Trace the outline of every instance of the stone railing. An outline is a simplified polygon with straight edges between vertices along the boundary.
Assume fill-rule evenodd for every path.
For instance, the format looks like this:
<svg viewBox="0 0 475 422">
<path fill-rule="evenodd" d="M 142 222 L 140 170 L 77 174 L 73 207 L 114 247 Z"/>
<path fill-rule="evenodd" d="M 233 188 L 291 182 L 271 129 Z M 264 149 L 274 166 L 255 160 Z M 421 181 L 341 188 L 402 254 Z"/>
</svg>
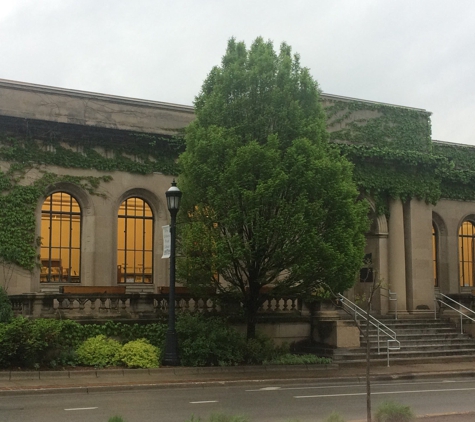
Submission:
<svg viewBox="0 0 475 422">
<path fill-rule="evenodd" d="M 26 317 L 45 318 L 90 319 L 138 319 L 155 318 L 162 315 L 168 315 L 168 304 L 169 296 L 165 293 L 127 293 L 123 294 L 111 293 L 32 293 L 9 296 L 15 315 L 22 315 Z M 198 296 L 187 293 L 177 293 L 176 298 L 176 312 L 184 311 L 214 314 L 223 314 L 227 307 L 221 307 L 218 295 Z M 268 314 L 294 314 L 299 313 L 300 306 L 297 298 L 281 297 L 274 297 L 268 296 L 260 308 L 260 312 Z M 239 308 L 240 304 L 236 304 L 234 308 Z"/>
</svg>

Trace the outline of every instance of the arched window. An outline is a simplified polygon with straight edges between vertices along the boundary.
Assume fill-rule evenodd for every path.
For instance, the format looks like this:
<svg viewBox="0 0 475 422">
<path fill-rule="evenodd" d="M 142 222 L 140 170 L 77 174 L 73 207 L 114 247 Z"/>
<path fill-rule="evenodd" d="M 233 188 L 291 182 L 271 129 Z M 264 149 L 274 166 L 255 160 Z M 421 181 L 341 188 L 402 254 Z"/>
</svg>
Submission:
<svg viewBox="0 0 475 422">
<path fill-rule="evenodd" d="M 119 208 L 118 219 L 118 251 L 117 274 L 118 283 L 152 283 L 153 279 L 153 214 L 149 205 L 143 200 L 139 198 L 133 197 L 124 201 Z"/>
<path fill-rule="evenodd" d="M 459 230 L 459 264 L 460 282 L 460 286 L 474 286 L 474 255 L 475 225 L 470 221 L 464 221 Z"/>
<path fill-rule="evenodd" d="M 40 251 L 41 269 L 40 282 L 80 282 L 81 237 L 81 209 L 76 199 L 67 193 L 63 192 L 57 192 L 47 197 L 42 207 L 41 220 L 41 247 Z"/>
<path fill-rule="evenodd" d="M 438 287 L 439 286 L 438 275 L 438 232 L 436 227 L 433 223 L 432 226 L 432 247 L 433 265 L 434 287 Z"/>
</svg>

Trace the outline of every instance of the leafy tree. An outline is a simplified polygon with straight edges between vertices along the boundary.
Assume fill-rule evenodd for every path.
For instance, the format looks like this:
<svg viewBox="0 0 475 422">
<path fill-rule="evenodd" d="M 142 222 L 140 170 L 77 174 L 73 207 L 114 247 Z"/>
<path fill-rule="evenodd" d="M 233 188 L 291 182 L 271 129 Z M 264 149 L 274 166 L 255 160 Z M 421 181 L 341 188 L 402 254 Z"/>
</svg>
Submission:
<svg viewBox="0 0 475 422">
<path fill-rule="evenodd" d="M 309 294 L 324 283 L 341 292 L 352 285 L 363 258 L 364 234 L 367 227 L 366 204 L 357 201 L 358 192 L 352 180 L 352 167 L 328 141 L 323 110 L 319 98 L 319 88 L 307 69 L 300 66 L 298 55 L 293 55 L 289 46 L 283 43 L 278 54 L 271 43 L 258 37 L 248 51 L 244 43 L 230 40 L 221 65 L 212 69 L 195 100 L 196 119 L 186 130 L 186 150 L 180 157 L 181 172 L 179 181 L 183 196 L 180 230 L 180 246 L 183 257 L 179 270 L 188 286 L 212 287 L 241 301 L 246 315 L 248 338 L 254 338 L 258 309 L 263 300 L 262 287 L 271 286 L 279 293 Z"/>
</svg>

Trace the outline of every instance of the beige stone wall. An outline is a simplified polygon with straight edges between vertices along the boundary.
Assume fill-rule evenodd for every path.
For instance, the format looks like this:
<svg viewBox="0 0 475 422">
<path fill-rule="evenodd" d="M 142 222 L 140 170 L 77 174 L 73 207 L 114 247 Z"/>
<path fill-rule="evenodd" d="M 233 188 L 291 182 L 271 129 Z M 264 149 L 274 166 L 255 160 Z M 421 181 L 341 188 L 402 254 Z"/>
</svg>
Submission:
<svg viewBox="0 0 475 422">
<path fill-rule="evenodd" d="M 120 204 L 129 197 L 136 196 L 145 199 L 151 207 L 154 215 L 154 234 L 153 285 L 143 284 L 127 285 L 128 291 L 157 291 L 156 287 L 168 285 L 169 259 L 161 259 L 163 249 L 162 226 L 169 223 L 169 214 L 166 204 L 165 193 L 171 185 L 172 177 L 159 174 L 145 175 L 138 175 L 121 172 L 106 173 L 97 171 L 46 166 L 40 169 L 62 175 L 85 176 L 101 176 L 108 175 L 112 176 L 112 182 L 102 183 L 98 191 L 106 196 L 104 197 L 93 195 L 71 184 L 63 183 L 50 187 L 47 195 L 59 191 L 64 191 L 73 195 L 78 201 L 82 209 L 82 222 L 81 285 L 117 285 L 117 215 Z M 57 290 L 59 285 L 55 283 L 40 283 L 40 270 L 36 269 L 31 273 L 22 269 L 15 268 L 11 276 L 6 281 L 4 271 L 0 271 L 0 283 L 7 283 L 8 294 L 18 294 L 52 289 Z M 38 202 L 37 213 L 37 230 L 36 235 L 40 237 L 41 209 L 44 197 Z M 24 183 L 30 183 L 40 175 L 39 170 L 30 170 L 27 175 Z"/>
<path fill-rule="evenodd" d="M 412 312 L 423 311 L 434 309 L 434 282 L 432 262 L 432 206 L 420 200 L 413 199 L 404 204 L 405 251 L 406 255 L 406 297 L 407 309 Z"/>
<path fill-rule="evenodd" d="M 194 107 L 114 96 L 10 81 L 0 79 L 0 115 L 41 120 L 52 122 L 68 123 L 142 132 L 162 134 L 174 134 L 177 130 L 186 127 L 194 118 Z"/>
</svg>

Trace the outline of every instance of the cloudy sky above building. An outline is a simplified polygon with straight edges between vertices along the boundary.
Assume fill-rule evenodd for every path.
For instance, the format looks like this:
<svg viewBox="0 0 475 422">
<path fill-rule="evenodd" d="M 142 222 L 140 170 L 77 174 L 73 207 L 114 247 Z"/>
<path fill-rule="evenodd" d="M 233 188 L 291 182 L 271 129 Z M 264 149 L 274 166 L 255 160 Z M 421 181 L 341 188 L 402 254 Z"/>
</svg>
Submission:
<svg viewBox="0 0 475 422">
<path fill-rule="evenodd" d="M 258 36 L 272 40 L 276 48 L 284 41 L 300 54 L 302 66 L 308 67 L 325 93 L 425 109 L 432 112 L 433 139 L 475 145 L 475 2 L 471 0 L 295 0 L 39 0 L 0 0 L 0 78 L 32 83 L 182 104 L 191 104 L 211 66 L 219 64 L 230 36 L 249 44 Z"/>
</svg>

